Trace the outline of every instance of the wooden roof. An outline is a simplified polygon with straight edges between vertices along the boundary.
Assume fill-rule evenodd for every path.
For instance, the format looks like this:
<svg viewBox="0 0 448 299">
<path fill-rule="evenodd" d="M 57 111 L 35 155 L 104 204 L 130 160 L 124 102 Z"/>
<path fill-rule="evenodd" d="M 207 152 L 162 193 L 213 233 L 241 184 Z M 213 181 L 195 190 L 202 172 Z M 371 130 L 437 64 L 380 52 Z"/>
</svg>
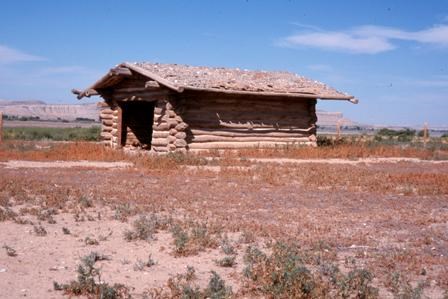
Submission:
<svg viewBox="0 0 448 299">
<path fill-rule="evenodd" d="M 165 64 L 144 62 L 136 63 L 131 63 L 125 62 L 112 69 L 103 77 L 91 86 L 83 91 L 73 90 L 79 99 L 85 96 L 89 96 L 97 94 L 97 90 L 108 88 L 118 83 L 123 77 L 132 76 L 135 72 L 157 82 L 161 85 L 180 93 L 186 90 L 190 90 L 237 94 L 246 94 L 266 96 L 278 96 L 302 98 L 312 98 L 342 100 L 348 100 L 352 102 L 358 102 L 353 96 L 339 91 L 323 83 L 306 78 L 289 72 L 259 71 L 243 70 L 239 69 L 192 66 L 175 64 Z"/>
</svg>

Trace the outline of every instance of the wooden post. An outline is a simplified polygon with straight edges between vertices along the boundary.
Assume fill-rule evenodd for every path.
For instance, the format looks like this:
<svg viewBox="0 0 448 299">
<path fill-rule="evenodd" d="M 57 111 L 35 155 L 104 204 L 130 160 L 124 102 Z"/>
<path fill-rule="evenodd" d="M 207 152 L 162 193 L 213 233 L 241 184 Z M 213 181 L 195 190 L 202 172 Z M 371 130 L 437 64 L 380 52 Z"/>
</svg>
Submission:
<svg viewBox="0 0 448 299">
<path fill-rule="evenodd" d="M 341 122 L 339 119 L 336 124 L 336 128 L 337 140 L 341 139 L 340 138 L 341 132 Z"/>
<path fill-rule="evenodd" d="M 1 111 L 0 114 L 0 144 L 3 140 L 3 115 Z"/>
<path fill-rule="evenodd" d="M 123 137 L 122 135 L 127 133 L 123 123 L 123 111 L 121 106 L 119 105 L 118 104 L 117 111 L 118 109 L 118 114 L 117 119 L 118 117 L 117 126 L 117 148 L 121 148 L 122 147 Z"/>
<path fill-rule="evenodd" d="M 428 123 L 426 122 L 425 121 L 423 131 L 424 147 L 426 147 L 428 140 Z"/>
</svg>

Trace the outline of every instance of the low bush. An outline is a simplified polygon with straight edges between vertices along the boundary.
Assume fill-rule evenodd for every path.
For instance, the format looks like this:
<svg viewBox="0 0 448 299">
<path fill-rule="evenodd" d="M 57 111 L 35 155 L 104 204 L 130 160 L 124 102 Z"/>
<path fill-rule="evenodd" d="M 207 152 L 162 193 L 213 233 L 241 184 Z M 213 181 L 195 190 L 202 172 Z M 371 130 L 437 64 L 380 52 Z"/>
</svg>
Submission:
<svg viewBox="0 0 448 299">
<path fill-rule="evenodd" d="M 117 298 L 131 298 L 128 288 L 122 284 L 109 285 L 108 283 L 101 281 L 101 277 L 99 269 L 95 267 L 95 262 L 109 259 L 109 257 L 93 252 L 82 258 L 77 270 L 78 274 L 77 280 L 74 280 L 67 284 L 60 284 L 56 282 L 53 283 L 55 290 L 64 291 L 65 294 L 71 296 L 85 296 L 89 298 L 116 299 Z"/>
<path fill-rule="evenodd" d="M 313 273 L 304 262 L 306 255 L 301 252 L 297 246 L 283 243 L 277 243 L 273 246 L 271 255 L 267 255 L 255 247 L 248 247 L 244 259 L 246 266 L 244 270 L 244 274 L 249 281 L 248 288 L 250 292 L 260 293 L 271 298 L 322 298 L 329 297 L 352 298 L 378 298 L 378 290 L 370 285 L 373 277 L 367 270 L 361 269 L 356 269 L 350 272 L 346 275 L 342 274 L 336 266 L 328 266 L 321 268 L 321 272 Z"/>
</svg>

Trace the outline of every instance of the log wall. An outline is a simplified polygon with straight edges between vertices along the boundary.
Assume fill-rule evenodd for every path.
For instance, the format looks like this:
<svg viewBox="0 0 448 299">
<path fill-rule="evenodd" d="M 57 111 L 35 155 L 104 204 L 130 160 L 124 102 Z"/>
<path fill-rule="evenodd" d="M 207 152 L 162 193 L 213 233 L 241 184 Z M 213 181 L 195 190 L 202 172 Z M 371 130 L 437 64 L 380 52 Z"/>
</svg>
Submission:
<svg viewBox="0 0 448 299">
<path fill-rule="evenodd" d="M 302 145 L 316 146 L 316 128 L 315 99 L 294 100 L 278 98 L 252 97 L 246 97 L 211 94 L 192 94 L 184 96 L 184 111 L 182 115 L 184 122 L 188 124 L 187 137 L 188 149 L 202 150 L 211 149 L 227 149 L 257 147 L 272 147 Z"/>
<path fill-rule="evenodd" d="M 189 91 L 178 94 L 161 87 L 155 82 L 145 81 L 138 77 L 138 80 L 124 80 L 102 96 L 107 100 L 101 106 L 100 116 L 102 124 L 101 138 L 103 143 L 114 148 L 124 147 L 130 149 L 149 149 L 155 152 L 168 152 L 192 150 L 223 149 L 228 149 L 255 147 L 272 147 L 298 145 L 307 145 L 316 146 L 316 126 L 315 99 L 287 99 L 275 97 L 238 96 Z M 149 103 L 138 107 L 148 107 L 148 124 L 145 116 L 140 115 L 140 108 L 135 109 L 138 105 L 131 109 L 134 102 L 140 103 L 145 102 Z"/>
</svg>

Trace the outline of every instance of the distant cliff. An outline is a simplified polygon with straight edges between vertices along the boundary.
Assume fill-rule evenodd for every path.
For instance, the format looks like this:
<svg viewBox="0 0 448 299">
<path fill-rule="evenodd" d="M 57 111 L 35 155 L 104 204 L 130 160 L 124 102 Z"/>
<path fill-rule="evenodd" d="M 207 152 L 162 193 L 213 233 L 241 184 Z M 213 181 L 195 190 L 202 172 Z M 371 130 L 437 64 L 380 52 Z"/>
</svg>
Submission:
<svg viewBox="0 0 448 299">
<path fill-rule="evenodd" d="M 99 110 L 96 104 L 47 104 L 41 101 L 14 101 L 0 100 L 0 111 L 4 114 L 10 116 L 39 118 L 41 120 L 62 120 L 73 121 L 80 118 L 91 119 L 98 121 L 99 117 Z"/>
</svg>

